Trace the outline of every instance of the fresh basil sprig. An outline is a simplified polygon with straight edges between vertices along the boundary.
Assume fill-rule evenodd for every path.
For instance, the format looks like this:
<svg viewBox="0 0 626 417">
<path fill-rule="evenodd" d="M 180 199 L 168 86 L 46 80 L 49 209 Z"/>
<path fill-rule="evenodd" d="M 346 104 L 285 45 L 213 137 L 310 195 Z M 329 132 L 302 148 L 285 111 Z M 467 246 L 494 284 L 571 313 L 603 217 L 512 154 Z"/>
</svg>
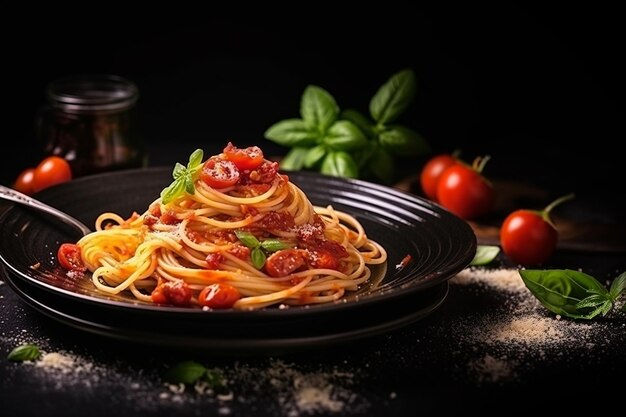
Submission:
<svg viewBox="0 0 626 417">
<path fill-rule="evenodd" d="M 615 302 L 625 289 L 626 285 L 626 271 L 614 280 L 608 291 L 600 282 L 590 275 L 577 271 L 567 270 L 520 270 L 519 272 L 526 286 L 537 299 L 549 310 L 556 314 L 577 319 L 591 319 L 601 314 L 605 316 L 613 309 Z"/>
<path fill-rule="evenodd" d="M 176 364 L 167 370 L 163 376 L 163 379 L 168 382 L 173 383 L 193 384 L 200 380 L 206 382 L 211 388 L 215 388 L 224 386 L 224 380 L 222 375 L 218 371 L 214 370 L 208 369 L 198 362 L 192 361 L 185 361 Z"/>
<path fill-rule="evenodd" d="M 33 344 L 23 344 L 15 348 L 8 354 L 7 358 L 12 361 L 20 362 L 38 359 L 41 354 L 39 347 Z"/>
<path fill-rule="evenodd" d="M 283 170 L 315 169 L 327 175 L 350 177 L 362 177 L 373 176 L 389 183 L 394 179 L 394 156 L 412 157 L 428 153 L 430 149 L 427 142 L 418 134 L 407 127 L 393 124 L 409 106 L 415 94 L 416 86 L 415 76 L 412 70 L 406 69 L 392 76 L 386 83 L 381 86 L 370 102 L 370 111 L 373 121 L 356 110 L 346 110 L 340 113 L 339 107 L 332 95 L 320 87 L 311 85 L 306 88 L 301 99 L 300 110 L 301 118 L 283 120 L 271 126 L 265 133 L 266 138 L 291 149 L 280 163 Z"/>
<path fill-rule="evenodd" d="M 243 230 L 237 230 L 235 233 L 238 239 L 247 247 L 251 249 L 250 255 L 253 264 L 257 269 L 261 269 L 264 265 L 267 257 L 266 252 L 274 252 L 291 247 L 289 245 L 277 239 L 267 239 L 261 242 L 251 233 Z"/>
<path fill-rule="evenodd" d="M 339 120 L 339 108 L 334 98 L 325 89 L 310 84 L 305 90 L 301 98 L 300 111 L 301 119 L 289 119 L 281 121 L 271 126 L 265 133 L 265 137 L 281 145 L 291 147 L 290 151 L 281 162 L 281 168 L 285 170 L 295 170 L 318 167 L 322 173 L 332 175 L 356 178 L 358 174 L 357 164 L 347 152 L 366 146 L 367 140 L 359 128 L 349 121 L 345 120 Z M 337 160 L 343 161 L 338 165 Z"/>
<path fill-rule="evenodd" d="M 166 204 L 174 200 L 185 193 L 191 194 L 195 194 L 195 190 L 194 181 L 198 172 L 202 168 L 203 150 L 197 149 L 189 156 L 189 161 L 186 167 L 179 163 L 176 163 L 172 173 L 174 180 L 169 186 L 162 190 L 161 195 L 162 203 Z"/>
<path fill-rule="evenodd" d="M 497 256 L 500 252 L 500 246 L 482 245 L 478 245 L 475 256 L 469 265 L 474 266 L 486 265 L 492 262 Z"/>
</svg>

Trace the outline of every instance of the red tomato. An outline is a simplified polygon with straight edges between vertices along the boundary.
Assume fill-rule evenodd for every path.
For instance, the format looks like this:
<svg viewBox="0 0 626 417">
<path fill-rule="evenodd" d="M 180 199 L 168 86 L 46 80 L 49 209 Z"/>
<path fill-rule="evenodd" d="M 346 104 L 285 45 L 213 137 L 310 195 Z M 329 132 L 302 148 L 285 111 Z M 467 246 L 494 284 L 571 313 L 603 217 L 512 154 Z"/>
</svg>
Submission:
<svg viewBox="0 0 626 417">
<path fill-rule="evenodd" d="M 181 280 L 169 281 L 159 285 L 155 289 L 151 294 L 152 301 L 159 304 L 172 304 L 178 306 L 185 306 L 189 305 L 192 296 L 192 292 L 187 283 Z"/>
<path fill-rule="evenodd" d="M 204 288 L 200 293 L 198 297 L 198 301 L 200 305 L 216 309 L 223 309 L 232 307 L 235 302 L 241 298 L 239 291 L 234 287 L 228 284 L 222 283 L 215 283 Z"/>
<path fill-rule="evenodd" d="M 257 168 L 264 160 L 264 155 L 262 151 L 259 147 L 255 146 L 242 149 L 235 147 L 230 141 L 223 151 L 223 152 L 228 160 L 232 161 L 240 170 L 251 170 Z"/>
<path fill-rule="evenodd" d="M 240 173 L 236 165 L 232 161 L 215 158 L 210 158 L 205 163 L 201 172 L 201 179 L 209 186 L 217 189 L 224 188 L 234 185 L 239 181 Z"/>
<path fill-rule="evenodd" d="M 72 179 L 72 172 L 69 163 L 63 158 L 56 156 L 51 156 L 42 160 L 35 169 L 34 180 L 34 187 L 35 193 L 53 185 L 68 181 Z"/>
<path fill-rule="evenodd" d="M 81 256 L 81 250 L 79 246 L 75 244 L 67 243 L 63 243 L 59 248 L 57 254 L 57 258 L 60 265 L 67 270 L 84 272 L 86 269 Z"/>
<path fill-rule="evenodd" d="M 441 176 L 437 188 L 437 196 L 439 203 L 456 215 L 466 220 L 476 218 L 486 214 L 492 209 L 494 203 L 495 195 L 492 185 L 481 175 L 479 170 L 463 164 L 456 164 L 446 169 Z"/>
<path fill-rule="evenodd" d="M 421 187 L 425 196 L 433 201 L 437 201 L 437 186 L 441 176 L 446 169 L 458 163 L 458 160 L 450 155 L 444 154 L 433 157 L 425 164 L 420 175 L 420 181 Z"/>
<path fill-rule="evenodd" d="M 302 250 L 294 249 L 285 249 L 276 252 L 267 258 L 265 265 L 265 269 L 268 274 L 274 277 L 283 277 L 288 275 L 299 268 L 305 265 L 306 261 Z"/>
<path fill-rule="evenodd" d="M 500 229 L 500 240 L 503 251 L 512 261 L 525 266 L 541 264 L 547 260 L 555 250 L 558 239 L 558 233 L 549 216 L 552 209 L 561 203 L 574 197 L 573 194 L 557 199 L 542 211 L 518 210 L 513 212 L 507 216 Z"/>
<path fill-rule="evenodd" d="M 22 193 L 27 195 L 31 195 L 35 192 L 34 185 L 34 180 L 35 168 L 28 168 L 21 172 L 17 178 L 13 186 L 14 189 Z"/>
<path fill-rule="evenodd" d="M 220 264 L 223 260 L 223 255 L 219 253 L 208 253 L 206 257 L 207 267 L 209 269 L 214 270 L 219 269 Z"/>
<path fill-rule="evenodd" d="M 309 254 L 308 258 L 310 266 L 314 268 L 326 269 L 330 269 L 337 270 L 340 265 L 340 260 L 332 252 L 328 251 L 321 249 L 323 250 L 309 250 Z"/>
</svg>

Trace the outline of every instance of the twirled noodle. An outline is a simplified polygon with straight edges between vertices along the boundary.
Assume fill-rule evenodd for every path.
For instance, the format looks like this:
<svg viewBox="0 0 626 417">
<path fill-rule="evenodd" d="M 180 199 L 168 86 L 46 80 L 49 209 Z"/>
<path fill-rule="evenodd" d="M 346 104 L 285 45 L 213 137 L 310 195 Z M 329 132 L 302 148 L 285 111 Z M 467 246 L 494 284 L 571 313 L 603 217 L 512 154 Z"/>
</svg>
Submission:
<svg viewBox="0 0 626 417">
<path fill-rule="evenodd" d="M 197 294 L 209 284 L 226 283 L 236 288 L 241 295 L 233 308 L 250 309 L 277 304 L 301 304 L 326 303 L 339 299 L 348 291 L 355 291 L 371 277 L 370 265 L 385 263 L 387 256 L 385 250 L 377 243 L 368 238 L 361 224 L 352 215 L 334 210 L 332 206 L 314 207 L 301 189 L 282 175 L 276 175 L 270 184 L 265 185 L 256 196 L 245 184 L 218 189 L 212 188 L 199 178 L 195 180 L 195 194 L 185 194 L 165 205 L 160 198 L 155 200 L 142 215 L 135 213 L 127 220 L 114 213 L 103 213 L 96 221 L 96 231 L 82 238 L 78 243 L 84 264 L 92 273 L 92 281 L 98 290 L 112 294 L 129 291 L 139 300 L 150 302 L 152 292 L 160 282 L 184 281 L 193 292 L 192 304 L 198 304 Z M 307 265 L 282 276 L 271 276 L 262 268 L 257 270 L 242 242 L 237 239 L 234 232 L 239 230 L 249 230 L 261 241 L 266 238 L 278 239 L 293 248 L 302 248 L 306 253 Z M 318 256 L 333 252 L 337 244 L 346 250 L 337 268 L 320 268 Z M 206 261 L 209 254 L 220 254 L 218 267 L 210 269 Z M 287 220 L 272 223 L 272 219 Z"/>
</svg>

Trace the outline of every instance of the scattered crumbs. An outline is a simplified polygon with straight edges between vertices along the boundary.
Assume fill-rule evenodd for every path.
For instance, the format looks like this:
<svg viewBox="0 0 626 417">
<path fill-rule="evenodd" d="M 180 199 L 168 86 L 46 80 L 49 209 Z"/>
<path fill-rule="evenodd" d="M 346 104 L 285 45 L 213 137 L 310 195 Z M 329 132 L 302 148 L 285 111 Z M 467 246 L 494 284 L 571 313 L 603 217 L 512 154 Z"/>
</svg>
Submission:
<svg viewBox="0 0 626 417">
<path fill-rule="evenodd" d="M 30 268 L 36 270 L 40 268 L 41 264 L 42 263 L 38 262 L 30 266 Z"/>
<path fill-rule="evenodd" d="M 476 373 L 479 381 L 494 382 L 499 382 L 511 379 L 514 373 L 511 365 L 507 358 L 497 358 L 491 355 L 487 354 L 485 356 L 469 363 L 469 368 Z"/>
<path fill-rule="evenodd" d="M 486 269 L 478 267 L 471 267 L 464 270 L 451 280 L 452 284 L 474 288 L 463 296 L 471 297 L 475 293 L 477 303 L 484 292 L 498 294 L 504 297 L 504 301 L 492 306 L 478 317 L 471 315 L 449 329 L 461 343 L 465 343 L 474 352 L 484 354 L 480 357 L 468 358 L 468 371 L 476 377 L 478 383 L 496 383 L 500 381 L 514 379 L 546 358 L 548 352 L 557 356 L 566 347 L 571 350 L 574 346 L 580 356 L 589 358 L 597 348 L 608 344 L 610 334 L 615 327 L 609 323 L 600 321 L 589 322 L 567 319 L 546 310 L 525 286 L 517 269 Z M 478 303 L 476 308 L 488 308 Z"/>
<path fill-rule="evenodd" d="M 392 392 L 389 394 L 389 398 L 391 399 L 395 399 L 397 396 L 396 392 Z"/>
<path fill-rule="evenodd" d="M 527 291 L 526 287 L 517 269 L 508 269 L 504 268 L 498 269 L 486 269 L 475 267 L 470 267 L 462 271 L 450 280 L 451 283 L 461 285 L 478 284 L 478 285 L 491 287 L 495 289 L 512 293 L 524 292 Z"/>
</svg>

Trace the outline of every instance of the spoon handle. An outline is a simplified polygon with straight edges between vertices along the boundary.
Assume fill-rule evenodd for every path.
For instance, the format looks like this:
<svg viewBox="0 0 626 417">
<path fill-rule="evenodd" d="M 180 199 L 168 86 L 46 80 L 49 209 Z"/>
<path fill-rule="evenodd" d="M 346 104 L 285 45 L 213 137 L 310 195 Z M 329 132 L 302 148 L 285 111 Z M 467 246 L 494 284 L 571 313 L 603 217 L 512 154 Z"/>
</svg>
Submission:
<svg viewBox="0 0 626 417">
<path fill-rule="evenodd" d="M 10 188 L 0 185 L 0 199 L 8 200 L 20 204 L 24 205 L 33 209 L 41 211 L 53 216 L 59 220 L 79 230 L 84 235 L 91 233 L 91 230 L 81 222 L 75 218 L 57 209 L 42 202 Z"/>
</svg>

